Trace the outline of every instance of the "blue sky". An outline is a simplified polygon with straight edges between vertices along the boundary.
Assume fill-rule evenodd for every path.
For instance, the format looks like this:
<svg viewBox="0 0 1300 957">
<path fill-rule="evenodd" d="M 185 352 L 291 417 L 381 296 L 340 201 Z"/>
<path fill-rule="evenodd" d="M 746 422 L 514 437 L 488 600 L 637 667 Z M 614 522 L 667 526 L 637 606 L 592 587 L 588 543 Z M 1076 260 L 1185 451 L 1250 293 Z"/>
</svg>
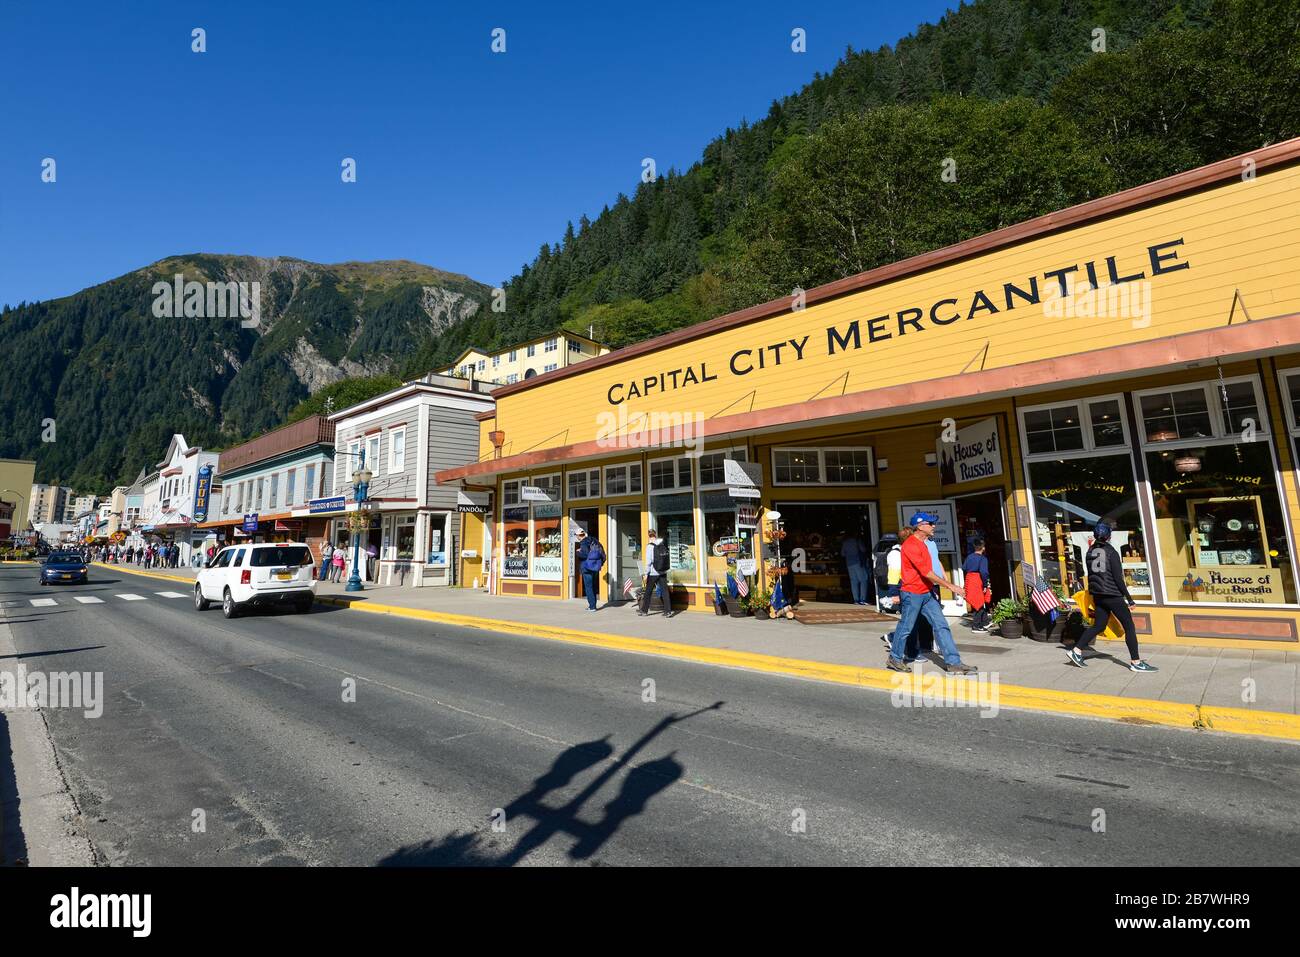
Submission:
<svg viewBox="0 0 1300 957">
<path fill-rule="evenodd" d="M 874 50 L 943 15 L 947 3 L 794 3 L 786 2 L 615 4 L 319 2 L 38 2 L 2 0 L 0 15 L 0 304 L 60 297 L 173 254 L 203 252 L 293 256 L 320 262 L 406 258 L 500 284 L 584 212 L 591 216 L 637 185 L 643 157 L 653 157 L 660 171 L 689 168 L 710 139 L 834 66 L 846 47 Z M 57 183 L 41 183 L 41 163 L 48 156 L 57 161 Z M 342 158 L 356 158 L 357 183 L 340 182 Z M 192 28 L 207 30 L 207 53 L 191 52 Z M 506 54 L 491 53 L 491 30 L 506 29 Z M 790 51 L 793 28 L 807 31 L 807 53 Z"/>
</svg>

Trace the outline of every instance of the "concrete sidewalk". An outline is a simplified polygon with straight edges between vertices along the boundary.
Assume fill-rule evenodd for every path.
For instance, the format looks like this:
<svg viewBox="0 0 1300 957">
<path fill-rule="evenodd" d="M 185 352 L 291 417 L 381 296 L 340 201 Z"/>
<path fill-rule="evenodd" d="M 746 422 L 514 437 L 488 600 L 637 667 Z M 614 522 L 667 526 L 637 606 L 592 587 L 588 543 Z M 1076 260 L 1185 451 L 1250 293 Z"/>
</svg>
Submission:
<svg viewBox="0 0 1300 957">
<path fill-rule="evenodd" d="M 317 598 L 363 610 L 401 612 L 406 609 L 422 617 L 461 616 L 483 622 L 458 622 L 489 628 L 494 621 L 513 630 L 559 638 L 566 631 L 614 640 L 645 642 L 693 648 L 703 652 L 725 652 L 856 669 L 882 670 L 887 656 L 881 637 L 893 629 L 893 622 L 846 625 L 805 625 L 785 620 L 761 621 L 682 612 L 667 620 L 660 615 L 638 618 L 632 605 L 609 605 L 591 614 L 582 600 L 555 601 L 488 595 L 472 589 L 367 585 L 363 592 L 347 593 L 343 584 L 320 583 Z M 1105 695 L 1123 699 L 1299 715 L 1300 652 L 1142 644 L 1142 654 L 1161 670 L 1154 674 L 1135 674 L 1129 670 L 1123 641 L 1098 641 L 1098 653 L 1083 670 L 1068 665 L 1061 645 L 975 633 L 950 618 L 955 638 L 965 661 L 996 675 L 999 683 L 1070 695 Z M 193 580 L 195 569 L 158 569 L 159 574 Z M 924 671 L 939 671 L 940 659 L 935 655 Z M 726 655 L 708 654 L 709 660 L 726 662 Z M 1253 702 L 1247 693 L 1253 681 Z"/>
</svg>

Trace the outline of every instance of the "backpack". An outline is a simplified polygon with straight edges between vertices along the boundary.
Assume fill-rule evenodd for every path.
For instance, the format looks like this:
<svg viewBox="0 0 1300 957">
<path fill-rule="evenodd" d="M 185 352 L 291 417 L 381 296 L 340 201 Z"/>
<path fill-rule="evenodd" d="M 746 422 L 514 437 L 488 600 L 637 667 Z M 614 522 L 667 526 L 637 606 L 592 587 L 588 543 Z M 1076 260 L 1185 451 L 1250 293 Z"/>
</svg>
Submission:
<svg viewBox="0 0 1300 957">
<path fill-rule="evenodd" d="M 606 556 L 602 547 L 599 542 L 593 542 L 588 549 L 586 557 L 582 564 L 583 570 L 591 572 L 599 571 L 603 566 L 606 560 Z"/>
<path fill-rule="evenodd" d="M 653 557 L 653 569 L 659 575 L 666 575 L 669 570 L 670 562 L 670 558 L 667 545 L 661 540 L 655 546 Z"/>
<path fill-rule="evenodd" d="M 888 579 L 888 559 L 891 549 L 878 553 L 875 560 L 873 570 L 875 578 L 878 584 L 882 586 L 887 585 Z"/>
</svg>

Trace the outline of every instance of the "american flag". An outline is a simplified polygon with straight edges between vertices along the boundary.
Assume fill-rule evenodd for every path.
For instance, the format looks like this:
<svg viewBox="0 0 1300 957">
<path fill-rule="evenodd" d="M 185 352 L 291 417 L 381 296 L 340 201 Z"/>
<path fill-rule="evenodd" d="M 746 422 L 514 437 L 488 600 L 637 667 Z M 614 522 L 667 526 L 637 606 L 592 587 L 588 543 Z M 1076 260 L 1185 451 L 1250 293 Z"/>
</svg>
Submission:
<svg viewBox="0 0 1300 957">
<path fill-rule="evenodd" d="M 1054 592 L 1041 575 L 1039 575 L 1031 592 L 1031 600 L 1037 609 L 1045 616 L 1062 607 Z"/>
<path fill-rule="evenodd" d="M 634 584 L 633 579 L 629 578 L 625 580 L 622 592 L 625 598 L 630 597 L 634 589 Z"/>
<path fill-rule="evenodd" d="M 749 587 L 745 575 L 739 575 L 736 579 L 737 591 L 740 598 L 746 597 L 749 591 Z"/>
</svg>

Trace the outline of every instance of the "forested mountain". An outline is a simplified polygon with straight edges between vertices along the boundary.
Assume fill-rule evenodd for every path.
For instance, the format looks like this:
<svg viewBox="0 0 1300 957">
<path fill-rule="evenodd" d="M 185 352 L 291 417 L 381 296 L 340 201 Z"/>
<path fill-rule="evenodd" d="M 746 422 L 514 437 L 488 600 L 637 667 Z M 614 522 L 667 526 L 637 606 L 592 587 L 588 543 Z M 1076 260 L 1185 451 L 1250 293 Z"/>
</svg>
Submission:
<svg viewBox="0 0 1300 957">
<path fill-rule="evenodd" d="M 505 312 L 482 311 L 438 339 L 420 364 L 447 362 L 469 343 L 490 347 L 564 327 L 601 338 L 616 347 L 813 286 L 1300 133 L 1300 0 L 977 0 L 887 49 L 848 52 L 834 70 L 773 105 L 764 119 L 729 130 L 707 146 L 697 164 L 621 195 L 592 221 L 584 216 L 505 285 Z M 949 157 L 956 162 L 956 183 L 940 182 L 941 163 Z"/>
<path fill-rule="evenodd" d="M 1299 134 L 1300 128 L 1300 0 L 976 0 L 891 46 L 872 52 L 848 51 L 835 69 L 708 144 L 698 162 L 619 196 L 593 220 L 583 217 L 504 285 L 504 312 L 491 309 L 486 286 L 410 263 L 318 265 L 287 259 L 193 256 L 167 261 L 64 299 L 7 310 L 0 319 L 0 456 L 36 456 L 39 478 L 100 490 L 132 477 L 180 430 L 192 441 L 218 448 L 280 423 L 297 403 L 345 375 L 369 378 L 340 388 L 345 397 L 450 363 L 469 345 L 492 348 L 567 327 L 617 347 L 858 272 Z M 263 325 L 254 331 L 229 321 L 155 319 L 149 314 L 150 286 L 183 268 L 215 278 L 262 281 Z M 56 417 L 58 442 L 41 443 L 41 419 Z M 955 182 L 940 179 L 946 160 L 954 164 Z"/>
<path fill-rule="evenodd" d="M 465 277 L 404 261 L 323 265 L 292 259 L 197 254 L 172 258 L 62 299 L 7 308 L 0 315 L 0 457 L 36 458 L 38 480 L 102 493 L 115 484 L 126 483 L 159 459 L 174 431 L 184 433 L 190 443 L 218 449 L 279 425 L 310 394 L 346 377 L 377 375 L 402 370 L 413 348 L 430 343 L 450 325 L 473 315 L 489 297 L 490 289 Z M 172 284 L 176 275 L 197 283 L 245 282 L 250 301 L 255 282 L 261 309 L 257 326 L 239 316 L 183 318 L 184 297 L 175 302 L 177 319 L 157 308 L 156 282 Z"/>
</svg>

